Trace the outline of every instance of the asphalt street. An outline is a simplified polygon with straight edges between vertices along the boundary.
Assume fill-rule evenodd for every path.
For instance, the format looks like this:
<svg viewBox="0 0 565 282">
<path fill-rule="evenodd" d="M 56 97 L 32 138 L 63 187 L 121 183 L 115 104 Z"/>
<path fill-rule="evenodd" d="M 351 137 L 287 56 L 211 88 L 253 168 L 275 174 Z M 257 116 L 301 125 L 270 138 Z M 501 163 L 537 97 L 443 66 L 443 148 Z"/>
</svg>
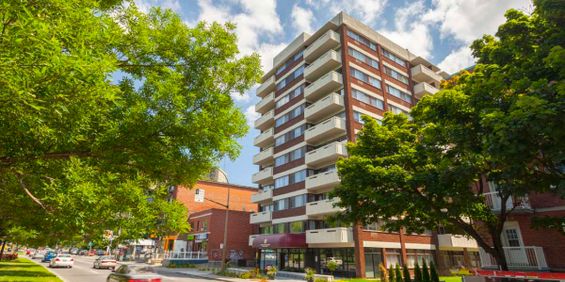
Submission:
<svg viewBox="0 0 565 282">
<path fill-rule="evenodd" d="M 54 273 L 66 282 L 105 282 L 107 277 L 111 272 L 111 270 L 105 269 L 93 269 L 93 262 L 96 257 L 73 256 L 75 260 L 73 268 L 48 268 Z M 163 282 L 171 281 L 185 281 L 190 282 L 203 281 L 203 279 L 184 277 L 176 277 L 173 275 L 161 276 L 163 276 Z M 48 266 L 48 263 L 44 263 L 40 262 L 40 259 L 34 259 L 34 261 L 46 267 Z"/>
</svg>

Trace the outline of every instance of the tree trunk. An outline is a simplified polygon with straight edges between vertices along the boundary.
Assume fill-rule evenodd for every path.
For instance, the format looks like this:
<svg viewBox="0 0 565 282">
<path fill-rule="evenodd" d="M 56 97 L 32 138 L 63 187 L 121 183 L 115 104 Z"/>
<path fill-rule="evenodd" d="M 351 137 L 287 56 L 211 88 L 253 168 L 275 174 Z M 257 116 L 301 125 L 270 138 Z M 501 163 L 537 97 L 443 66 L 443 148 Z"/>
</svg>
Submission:
<svg viewBox="0 0 565 282">
<path fill-rule="evenodd" d="M 3 239 L 2 244 L 0 251 L 0 260 L 2 259 L 3 255 L 6 242 L 6 240 L 4 240 Z"/>
<path fill-rule="evenodd" d="M 493 242 L 494 254 L 492 254 L 496 260 L 501 270 L 507 271 L 508 270 L 508 266 L 502 243 L 501 236 L 501 232 L 494 232 L 494 234 L 492 234 L 493 238 Z"/>
</svg>

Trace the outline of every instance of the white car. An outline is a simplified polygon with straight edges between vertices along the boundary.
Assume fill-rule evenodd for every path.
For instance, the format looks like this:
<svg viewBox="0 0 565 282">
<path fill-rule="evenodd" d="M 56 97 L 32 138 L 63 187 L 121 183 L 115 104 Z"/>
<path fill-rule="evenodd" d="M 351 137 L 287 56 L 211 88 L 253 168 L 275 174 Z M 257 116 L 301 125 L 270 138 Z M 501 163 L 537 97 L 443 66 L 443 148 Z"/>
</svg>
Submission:
<svg viewBox="0 0 565 282">
<path fill-rule="evenodd" d="M 72 267 L 74 264 L 74 260 L 71 256 L 70 254 L 58 254 L 57 256 L 51 259 L 49 263 L 49 267 L 63 267 L 72 268 Z"/>
<path fill-rule="evenodd" d="M 38 250 L 34 252 L 32 256 L 32 259 L 41 259 L 45 256 L 46 252 L 47 251 L 42 250 Z"/>
<path fill-rule="evenodd" d="M 93 264 L 93 268 L 99 269 L 104 268 L 113 269 L 117 266 L 117 262 L 113 257 L 109 256 L 100 256 L 95 260 Z"/>
</svg>

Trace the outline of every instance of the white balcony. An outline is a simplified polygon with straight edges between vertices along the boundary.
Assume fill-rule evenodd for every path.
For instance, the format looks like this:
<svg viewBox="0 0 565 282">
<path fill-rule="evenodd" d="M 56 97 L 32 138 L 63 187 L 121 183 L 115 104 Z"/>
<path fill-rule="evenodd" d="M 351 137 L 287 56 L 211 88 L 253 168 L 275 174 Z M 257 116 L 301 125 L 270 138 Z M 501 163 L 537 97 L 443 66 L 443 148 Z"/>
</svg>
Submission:
<svg viewBox="0 0 565 282">
<path fill-rule="evenodd" d="M 334 214 L 337 212 L 345 210 L 343 209 L 345 208 L 335 207 L 334 206 L 335 203 L 339 202 L 339 198 L 334 198 L 330 199 L 322 200 L 320 201 L 310 202 L 306 204 L 306 215 L 314 217 L 322 217 L 326 215 Z"/>
<path fill-rule="evenodd" d="M 263 132 L 254 139 L 254 146 L 259 147 L 266 147 L 274 143 L 274 132 L 273 128 L 271 128 Z"/>
<path fill-rule="evenodd" d="M 337 68 L 341 65 L 341 60 L 340 53 L 333 50 L 330 50 L 317 59 L 304 70 L 304 76 L 306 80 L 310 81 L 314 81 L 323 75 Z"/>
<path fill-rule="evenodd" d="M 340 180 L 337 171 L 329 171 L 312 175 L 306 178 L 305 186 L 308 192 L 313 192 L 319 193 L 322 192 L 326 192 L 331 190 L 340 183 Z"/>
<path fill-rule="evenodd" d="M 273 162 L 273 156 L 274 152 L 273 147 L 270 147 L 260 152 L 253 156 L 253 164 L 259 165 L 263 165 L 268 164 Z"/>
<path fill-rule="evenodd" d="M 305 109 L 305 119 L 309 122 L 315 123 L 320 121 L 324 118 L 330 115 L 340 111 L 344 108 L 344 97 L 334 92 L 313 104 L 309 106 Z"/>
<path fill-rule="evenodd" d="M 272 219 L 272 212 L 270 211 L 262 211 L 264 212 L 259 212 L 251 214 L 250 217 L 250 224 L 257 224 L 266 222 L 270 222 Z"/>
<path fill-rule="evenodd" d="M 273 180 L 273 167 L 267 167 L 252 175 L 252 182 L 259 184 L 268 184 L 272 182 Z"/>
<path fill-rule="evenodd" d="M 431 85 L 426 82 L 420 82 L 414 86 L 414 94 L 417 99 L 421 99 L 424 95 L 432 95 L 438 92 L 439 90 L 435 87 Z"/>
<path fill-rule="evenodd" d="M 258 87 L 256 91 L 256 95 L 260 97 L 263 97 L 268 94 L 275 89 L 275 77 L 273 74 L 271 77 L 267 79 Z"/>
<path fill-rule="evenodd" d="M 312 62 L 321 55 L 331 49 L 335 49 L 336 47 L 340 45 L 340 35 L 332 30 L 329 30 L 321 36 L 309 46 L 305 49 L 304 54 L 304 59 L 308 62 Z"/>
<path fill-rule="evenodd" d="M 434 82 L 438 84 L 441 82 L 442 78 L 441 76 L 430 69 L 421 64 L 414 66 L 411 70 L 411 75 L 413 80 L 417 82 L 423 82 L 434 83 Z"/>
<path fill-rule="evenodd" d="M 332 92 L 334 92 L 342 88 L 343 83 L 342 82 L 342 75 L 334 71 L 331 71 L 318 79 L 313 83 L 306 87 L 304 93 L 305 99 L 312 102 L 317 100 Z"/>
<path fill-rule="evenodd" d="M 305 139 L 307 143 L 312 144 L 316 144 L 321 142 L 325 140 L 330 140 L 341 136 L 346 133 L 346 128 L 345 119 L 338 117 L 333 117 L 327 120 L 307 129 L 305 133 Z"/>
<path fill-rule="evenodd" d="M 344 142 L 333 142 L 322 147 L 316 149 L 312 151 L 307 152 L 305 158 L 305 162 L 308 166 L 315 167 L 322 167 L 336 162 L 338 158 L 346 156 L 346 148 Z"/>
<path fill-rule="evenodd" d="M 341 227 L 336 228 L 320 229 L 306 231 L 306 243 L 310 245 L 319 246 L 353 246 L 353 236 L 351 228 Z"/>
<path fill-rule="evenodd" d="M 255 128 L 260 130 L 264 130 L 274 125 L 274 109 L 264 114 L 256 120 L 255 120 L 254 124 Z"/>
<path fill-rule="evenodd" d="M 274 190 L 270 189 L 266 191 L 261 191 L 257 193 L 251 195 L 251 202 L 256 203 L 267 202 L 272 200 L 273 195 L 273 191 Z"/>
<path fill-rule="evenodd" d="M 251 235 L 249 237 L 248 246 L 253 246 L 253 242 L 256 237 L 258 237 L 258 235 L 256 234 Z"/>
<path fill-rule="evenodd" d="M 528 197 L 524 196 L 525 197 L 517 197 L 513 198 L 511 197 L 506 200 L 505 207 L 507 212 L 513 209 L 516 211 L 531 210 L 531 208 Z M 502 200 L 498 192 L 489 192 L 483 194 L 487 205 L 492 211 L 497 212 L 501 211 L 503 205 Z"/>
<path fill-rule="evenodd" d="M 477 249 L 478 247 L 477 242 L 473 239 L 462 235 L 452 234 L 438 234 L 438 244 L 440 250 L 461 250 L 466 248 L 469 249 Z"/>
<path fill-rule="evenodd" d="M 275 103 L 275 93 L 273 92 L 271 92 L 260 100 L 255 106 L 255 110 L 260 113 L 263 114 L 268 111 L 272 109 Z"/>
<path fill-rule="evenodd" d="M 528 246 L 521 246 L 519 247 L 503 247 L 508 266 L 510 269 L 517 270 L 548 270 L 548 266 L 546 260 L 544 252 L 542 247 Z M 498 268 L 496 261 L 492 256 L 480 248 L 479 251 L 481 266 L 483 268 Z"/>
</svg>

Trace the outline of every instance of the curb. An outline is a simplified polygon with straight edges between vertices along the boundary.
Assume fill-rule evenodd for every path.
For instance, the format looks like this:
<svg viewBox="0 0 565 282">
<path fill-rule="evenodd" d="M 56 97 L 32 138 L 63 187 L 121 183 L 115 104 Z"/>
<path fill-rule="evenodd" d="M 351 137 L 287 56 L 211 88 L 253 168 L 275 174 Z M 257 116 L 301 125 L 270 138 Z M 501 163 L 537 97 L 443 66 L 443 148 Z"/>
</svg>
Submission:
<svg viewBox="0 0 565 282">
<path fill-rule="evenodd" d="M 188 277 L 197 278 L 203 278 L 208 280 L 212 280 L 228 282 L 232 282 L 234 281 L 226 279 L 219 277 L 212 277 L 204 275 L 192 274 L 184 272 L 178 271 L 173 272 L 173 273 L 186 276 Z"/>
<path fill-rule="evenodd" d="M 42 267 L 59 279 L 64 282 L 70 282 L 66 280 L 62 277 L 58 275 L 49 268 L 42 264 L 37 262 L 32 259 L 29 259 L 27 260 L 31 261 L 36 264 Z"/>
</svg>

